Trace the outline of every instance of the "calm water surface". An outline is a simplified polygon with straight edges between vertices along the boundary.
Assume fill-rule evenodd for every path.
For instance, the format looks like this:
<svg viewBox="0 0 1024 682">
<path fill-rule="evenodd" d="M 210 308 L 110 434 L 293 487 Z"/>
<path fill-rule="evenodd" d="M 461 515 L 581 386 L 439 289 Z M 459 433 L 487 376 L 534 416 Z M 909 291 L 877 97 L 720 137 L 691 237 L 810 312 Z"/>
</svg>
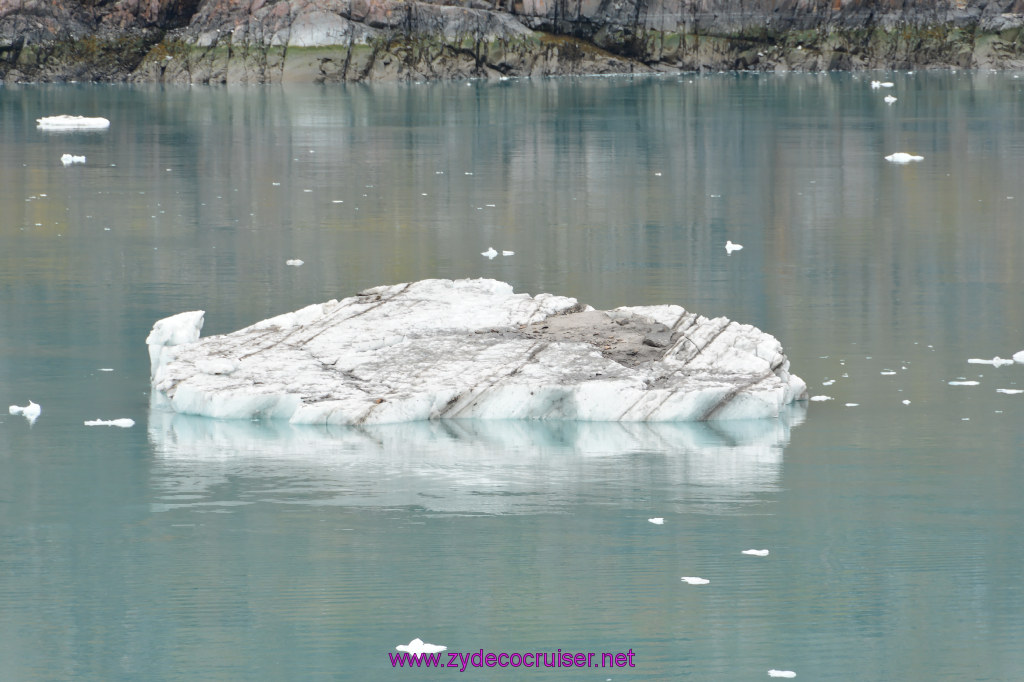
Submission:
<svg viewBox="0 0 1024 682">
<path fill-rule="evenodd" d="M 1024 680 L 1024 393 L 1024 368 L 967 363 L 1024 349 L 1024 90 L 1013 74 L 925 73 L 559 80 L 359 87 L 161 89 L 82 85 L 0 87 L 0 405 L 42 404 L 38 422 L 0 413 L 0 680 L 298 680 L 431 678 L 756 680 L 779 668 L 806 680 Z M 206 309 L 206 333 L 226 332 L 279 313 L 376 285 L 428 278 L 495 277 L 523 291 L 567 294 L 598 307 L 669 303 L 758 325 L 778 337 L 813 393 L 834 399 L 798 406 L 778 421 L 677 425 L 476 422 L 399 425 L 358 430 L 215 421 L 149 411 L 146 335 L 155 319 L 189 309 Z M 635 652 L 635 668 L 393 671 L 387 654 L 415 637 L 459 651 Z M 36 129 L 35 118 L 63 113 L 107 116 L 106 132 L 47 133 Z M 83 420 L 134 418 L 134 428 L 85 427 Z M 867 84 L 875 77 L 895 82 L 893 106 Z M 925 156 L 900 167 L 882 159 L 896 150 Z M 479 254 L 490 246 L 516 254 L 488 261 Z M 61 166 L 63 152 L 88 157 L 85 165 Z M 680 576 L 705 576 L 708 585 L 687 586 Z M 770 548 L 767 558 L 740 554 L 750 548 Z M 746 248 L 727 256 L 727 238 Z"/>
</svg>

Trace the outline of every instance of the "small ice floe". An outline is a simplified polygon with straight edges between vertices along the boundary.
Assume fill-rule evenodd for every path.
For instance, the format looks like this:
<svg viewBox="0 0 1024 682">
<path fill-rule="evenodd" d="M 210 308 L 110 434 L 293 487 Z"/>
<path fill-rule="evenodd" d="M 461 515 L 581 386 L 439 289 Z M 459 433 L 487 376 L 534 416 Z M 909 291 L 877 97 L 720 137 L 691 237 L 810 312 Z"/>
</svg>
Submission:
<svg viewBox="0 0 1024 682">
<path fill-rule="evenodd" d="M 112 372 L 115 370 L 112 368 L 98 368 L 97 372 L 98 371 L 103 372 Z"/>
<path fill-rule="evenodd" d="M 663 525 L 664 523 L 664 518 L 660 517 L 656 517 L 654 518 L 649 518 L 648 521 L 653 524 L 658 525 Z"/>
<path fill-rule="evenodd" d="M 948 381 L 948 385 L 953 386 L 975 386 L 979 385 L 979 382 L 975 380 L 967 380 L 962 378 L 960 379 Z"/>
<path fill-rule="evenodd" d="M 897 152 L 884 157 L 889 162 L 901 164 L 920 161 L 925 157 L 904 152 Z"/>
<path fill-rule="evenodd" d="M 13 415 L 22 414 L 30 423 L 34 423 L 41 414 L 41 407 L 30 399 L 27 406 L 21 406 L 13 405 L 9 406 L 9 413 Z"/>
<path fill-rule="evenodd" d="M 849 402 L 844 404 L 847 407 L 855 407 L 859 406 L 859 403 Z"/>
<path fill-rule="evenodd" d="M 834 399 L 831 396 L 825 395 L 815 395 L 810 398 L 811 401 L 818 402 L 829 401 Z"/>
<path fill-rule="evenodd" d="M 89 117 L 65 115 L 59 115 L 57 116 L 43 117 L 37 119 L 37 128 L 45 130 L 79 130 L 102 129 L 110 128 L 110 120 L 100 117 Z"/>
<path fill-rule="evenodd" d="M 742 245 L 731 242 L 731 240 L 727 240 L 725 247 L 727 254 L 731 255 L 732 251 L 737 251 L 743 249 Z"/>
<path fill-rule="evenodd" d="M 796 678 L 796 673 L 792 671 L 786 670 L 780 670 L 772 669 L 768 671 L 768 677 L 783 678 Z"/>
<path fill-rule="evenodd" d="M 502 256 L 513 256 L 515 252 L 511 250 L 503 250 L 502 252 Z"/>
<path fill-rule="evenodd" d="M 654 172 L 654 175 L 657 177 L 661 177 L 662 175 L 662 173 L 660 172 Z"/>
<path fill-rule="evenodd" d="M 710 580 L 699 577 L 681 577 L 681 581 L 685 582 L 691 585 L 700 585 L 709 584 Z"/>
<path fill-rule="evenodd" d="M 911 401 L 909 399 L 905 399 L 901 401 L 903 405 L 907 405 L 911 404 Z"/>
<path fill-rule="evenodd" d="M 892 370 L 886 369 L 881 371 L 880 370 L 880 375 L 885 376 L 892 376 L 897 374 L 897 372 Z"/>
<path fill-rule="evenodd" d="M 90 426 L 113 426 L 123 428 L 129 428 L 135 425 L 135 421 L 129 418 L 118 418 L 120 419 L 108 420 L 95 420 L 85 421 L 83 425 Z"/>
<path fill-rule="evenodd" d="M 832 379 L 829 379 L 822 382 L 823 387 L 824 386 L 830 386 L 834 384 L 836 380 Z"/>
<path fill-rule="evenodd" d="M 413 654 L 435 653 L 445 651 L 448 647 L 424 642 L 420 638 L 415 638 L 408 644 L 401 644 L 396 646 L 396 650 Z"/>
<path fill-rule="evenodd" d="M 1010 395 L 1024 393 L 1024 389 L 1007 389 L 1001 388 L 996 390 L 996 392 Z"/>
<path fill-rule="evenodd" d="M 79 163 L 82 164 L 86 163 L 86 156 L 79 156 L 66 153 L 60 157 L 61 162 L 64 166 L 68 166 L 75 163 Z"/>
<path fill-rule="evenodd" d="M 893 103 L 897 101 L 897 97 L 890 95 L 886 95 L 883 99 L 884 102 L 891 105 Z"/>
<path fill-rule="evenodd" d="M 1018 363 L 1024 364 L 1024 350 L 1016 352 L 1012 357 L 1013 360 Z"/>
<path fill-rule="evenodd" d="M 285 261 L 287 266 L 291 266 L 298 267 L 303 265 L 304 261 L 300 259 L 289 259 Z"/>
<path fill-rule="evenodd" d="M 498 255 L 498 253 L 493 247 L 489 247 L 487 251 L 481 253 L 482 256 L 492 259 Z"/>
<path fill-rule="evenodd" d="M 768 549 L 748 549 L 741 552 L 741 554 L 761 557 L 768 556 L 770 552 Z"/>
<path fill-rule="evenodd" d="M 881 82 L 876 80 L 872 80 L 870 83 L 870 87 L 873 89 L 877 89 L 881 87 Z"/>
<path fill-rule="evenodd" d="M 967 360 L 968 363 L 973 364 L 988 364 L 997 367 L 1014 364 L 1014 359 L 1004 359 L 997 356 L 991 359 L 987 359 L 971 358 Z"/>
</svg>

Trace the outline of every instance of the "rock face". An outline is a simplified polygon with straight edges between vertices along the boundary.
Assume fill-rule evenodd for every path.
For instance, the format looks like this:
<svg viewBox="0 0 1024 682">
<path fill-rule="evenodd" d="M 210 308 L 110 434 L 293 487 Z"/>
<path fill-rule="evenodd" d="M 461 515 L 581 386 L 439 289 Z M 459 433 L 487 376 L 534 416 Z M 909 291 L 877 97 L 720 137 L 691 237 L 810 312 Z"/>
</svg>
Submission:
<svg viewBox="0 0 1024 682">
<path fill-rule="evenodd" d="M 929 67 L 1024 68 L 1024 0 L 643 0 L 0 0 L 0 78 L 7 80 L 118 80 L 197 83 L 325 82 L 697 70 L 804 70 Z"/>
<path fill-rule="evenodd" d="M 510 285 L 492 280 L 427 280 L 370 289 L 350 298 L 313 305 L 256 324 L 230 334 L 198 340 L 204 313 L 195 310 L 157 322 L 149 338 L 154 396 L 176 412 L 222 418 L 278 418 L 306 424 L 367 424 L 455 418 L 614 421 L 682 421 L 776 417 L 785 405 L 806 398 L 806 384 L 791 372 L 778 340 L 760 330 L 722 318 L 707 319 L 673 305 L 621 308 L 602 312 L 563 296 L 515 294 Z"/>
</svg>

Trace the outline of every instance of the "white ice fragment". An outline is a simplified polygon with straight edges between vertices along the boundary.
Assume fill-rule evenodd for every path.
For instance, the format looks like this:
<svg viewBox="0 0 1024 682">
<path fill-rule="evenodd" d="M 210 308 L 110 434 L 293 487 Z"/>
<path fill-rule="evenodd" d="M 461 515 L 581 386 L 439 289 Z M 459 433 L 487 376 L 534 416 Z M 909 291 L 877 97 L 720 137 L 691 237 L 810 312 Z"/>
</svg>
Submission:
<svg viewBox="0 0 1024 682">
<path fill-rule="evenodd" d="M 1005 389 L 1001 388 L 995 390 L 999 393 L 1006 394 L 1010 395 L 1024 393 L 1024 389 Z"/>
<path fill-rule="evenodd" d="M 436 653 L 447 650 L 446 646 L 432 644 L 423 642 L 420 638 L 415 638 L 408 644 L 401 644 L 396 646 L 396 650 L 413 654 Z"/>
<path fill-rule="evenodd" d="M 45 117 L 37 119 L 37 128 L 45 130 L 74 130 L 105 129 L 110 127 L 110 120 L 100 117 L 89 117 L 65 115 Z"/>
<path fill-rule="evenodd" d="M 98 371 L 103 372 L 112 372 L 115 370 L 112 368 L 99 368 Z"/>
<path fill-rule="evenodd" d="M 831 396 L 823 395 L 815 395 L 810 398 L 811 401 L 818 402 L 829 401 L 834 399 Z"/>
<path fill-rule="evenodd" d="M 885 376 L 890 376 L 895 375 L 898 373 L 897 372 L 890 370 L 887 369 L 880 372 L 880 375 Z"/>
<path fill-rule="evenodd" d="M 881 87 L 881 82 L 876 80 L 872 80 L 870 83 L 870 87 L 873 89 L 877 89 Z"/>
<path fill-rule="evenodd" d="M 768 671 L 768 677 L 783 678 L 796 678 L 796 673 L 792 671 L 786 670 L 780 670 L 772 669 Z"/>
<path fill-rule="evenodd" d="M 700 585 L 709 584 L 710 580 L 699 577 L 681 577 L 681 581 L 685 582 L 691 585 Z"/>
<path fill-rule="evenodd" d="M 844 404 L 847 407 L 854 407 L 859 406 L 859 403 L 849 402 Z"/>
<path fill-rule="evenodd" d="M 1024 364 L 1024 350 L 1019 351 L 1012 356 L 1013 360 L 1018 363 Z"/>
<path fill-rule="evenodd" d="M 907 405 L 911 404 L 911 401 L 908 399 L 904 399 L 903 401 L 902 399 L 902 404 Z"/>
<path fill-rule="evenodd" d="M 74 155 L 66 153 L 59 158 L 64 166 L 68 166 L 74 163 L 79 163 L 83 164 L 86 163 L 86 156 L 80 156 Z"/>
<path fill-rule="evenodd" d="M 488 247 L 490 248 L 486 251 L 481 253 L 482 256 L 492 259 L 497 256 L 498 252 L 492 247 Z"/>
<path fill-rule="evenodd" d="M 836 380 L 832 379 L 829 379 L 822 382 L 823 387 L 824 386 L 830 386 L 834 384 Z"/>
<path fill-rule="evenodd" d="M 888 162 L 903 164 L 911 162 L 921 161 L 925 157 L 904 152 L 897 152 L 884 157 Z"/>
<path fill-rule="evenodd" d="M 135 423 L 131 418 L 118 418 L 120 419 L 108 420 L 102 420 L 98 419 L 84 422 L 84 425 L 89 426 L 113 426 L 123 428 L 131 428 Z"/>
<path fill-rule="evenodd" d="M 664 523 L 664 518 L 660 517 L 654 517 L 656 518 L 652 518 L 648 519 L 649 522 L 656 525 L 663 525 Z"/>
<path fill-rule="evenodd" d="M 888 104 L 891 104 L 897 101 L 897 97 L 890 95 L 886 95 L 884 98 L 884 102 Z"/>
<path fill-rule="evenodd" d="M 952 380 L 948 382 L 948 385 L 955 386 L 975 386 L 979 385 L 979 382 L 975 380 L 969 380 L 962 379 L 958 380 Z"/>
<path fill-rule="evenodd" d="M 761 330 L 723 318 L 708 319 L 674 305 L 631 307 L 599 312 L 572 299 L 548 294 L 516 294 L 510 284 L 486 279 L 432 280 L 372 288 L 342 301 L 330 301 L 263 321 L 233 333 L 197 340 L 198 330 L 181 345 L 151 337 L 152 387 L 175 411 L 219 418 L 288 419 L 294 423 L 371 424 L 459 418 L 612 421 L 673 421 L 778 418 L 783 407 L 806 397 L 806 384 L 792 373 L 778 340 Z M 591 340 L 597 330 L 657 359 L 635 365 L 618 363 L 600 343 Z M 675 324 L 686 324 L 687 338 L 673 338 L 669 331 Z M 237 358 L 238 368 L 207 362 Z M 525 337 L 505 333 L 517 329 L 528 329 Z M 680 386 L 674 377 L 685 373 L 688 383 Z M 704 350 L 694 355 L 693 343 Z"/>
<path fill-rule="evenodd" d="M 662 173 L 660 172 L 654 172 L 654 175 L 657 177 L 661 177 L 662 175 Z"/>
<path fill-rule="evenodd" d="M 742 245 L 731 242 L 731 240 L 727 240 L 725 247 L 727 254 L 731 255 L 732 251 L 737 251 L 743 249 Z"/>
<path fill-rule="evenodd" d="M 971 358 L 967 360 L 968 363 L 973 364 L 987 364 L 992 365 L 995 367 L 999 367 L 1005 365 L 1010 365 L 1014 364 L 1014 359 L 1005 359 L 997 356 L 991 359 L 987 359 Z"/>
<path fill-rule="evenodd" d="M 757 556 L 761 557 L 766 556 L 770 553 L 768 549 L 749 549 L 747 550 L 743 550 L 741 553 L 745 555 Z"/>
<path fill-rule="evenodd" d="M 332 200 L 332 203 L 336 204 L 340 204 L 345 202 L 342 200 Z"/>
<path fill-rule="evenodd" d="M 503 250 L 502 252 L 502 256 L 510 256 L 514 255 L 515 252 L 511 250 Z"/>
<path fill-rule="evenodd" d="M 272 182 L 272 186 L 279 186 L 282 184 L 279 182 Z"/>
<path fill-rule="evenodd" d="M 34 423 L 41 414 L 41 407 L 30 399 L 27 406 L 21 406 L 13 405 L 9 406 L 9 413 L 13 415 L 22 414 L 30 423 Z"/>
<path fill-rule="evenodd" d="M 291 266 L 298 267 L 303 265 L 304 261 L 300 259 L 289 259 L 285 261 L 287 266 Z"/>
</svg>

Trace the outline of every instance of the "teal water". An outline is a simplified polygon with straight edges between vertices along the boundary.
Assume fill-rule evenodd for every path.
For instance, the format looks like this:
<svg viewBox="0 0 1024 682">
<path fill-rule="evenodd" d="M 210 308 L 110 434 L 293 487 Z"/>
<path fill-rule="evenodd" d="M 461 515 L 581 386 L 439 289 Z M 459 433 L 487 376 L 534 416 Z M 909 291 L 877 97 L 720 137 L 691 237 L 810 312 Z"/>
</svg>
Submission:
<svg viewBox="0 0 1024 682">
<path fill-rule="evenodd" d="M 967 363 L 1023 349 L 1024 96 L 1015 74 L 903 73 L 579 79 L 360 87 L 170 88 L 77 85 L 0 87 L 0 407 L 35 400 L 44 410 L 37 423 L 0 412 L 0 680 L 212 680 L 489 678 L 764 680 L 769 669 L 793 670 L 804 680 L 1018 680 L 1024 678 L 1024 421 L 1023 386 L 1022 367 Z M 205 333 L 223 333 L 285 311 L 378 285 L 424 278 L 482 276 L 510 281 L 519 291 L 567 294 L 598 307 L 666 303 L 755 324 L 777 336 L 813 393 L 834 398 L 796 408 L 778 422 L 678 425 L 479 423 L 398 425 L 358 431 L 205 420 L 149 411 L 146 335 L 155 319 L 189 309 L 207 310 Z M 461 652 L 634 652 L 635 668 L 393 671 L 387 654 L 415 637 Z M 35 129 L 35 118 L 63 113 L 107 116 L 113 122 L 106 132 L 49 133 Z M 882 158 L 896 150 L 922 154 L 923 162 L 896 167 Z M 895 105 L 867 85 L 873 77 L 894 81 Z M 131 429 L 83 426 L 83 420 L 134 418 Z M 64 152 L 88 156 L 85 165 L 61 166 Z M 482 258 L 488 246 L 516 251 L 513 257 Z M 703 576 L 709 585 L 686 585 L 680 576 Z M 770 548 L 767 558 L 740 554 L 750 548 Z M 727 256 L 727 238 L 746 248 Z"/>
</svg>

